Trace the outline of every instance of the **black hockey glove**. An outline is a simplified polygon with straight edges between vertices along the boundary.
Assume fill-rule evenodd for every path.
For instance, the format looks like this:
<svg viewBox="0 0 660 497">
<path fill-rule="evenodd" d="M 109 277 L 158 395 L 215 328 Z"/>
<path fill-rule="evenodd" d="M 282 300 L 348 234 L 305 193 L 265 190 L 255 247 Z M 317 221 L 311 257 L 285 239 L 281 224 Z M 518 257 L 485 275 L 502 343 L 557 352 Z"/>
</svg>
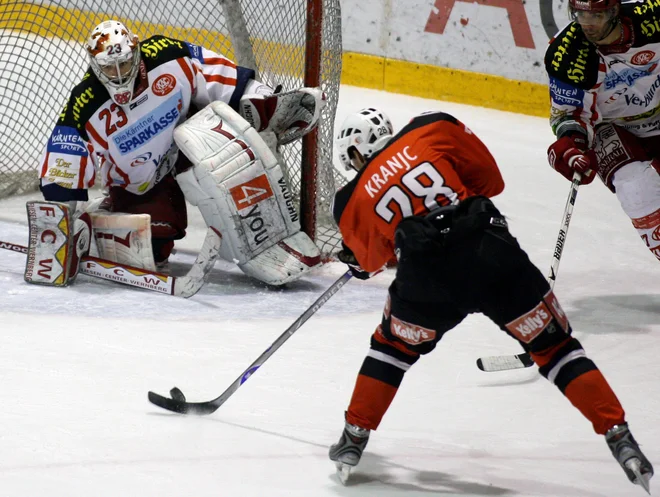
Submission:
<svg viewBox="0 0 660 497">
<path fill-rule="evenodd" d="M 337 258 L 342 262 L 348 265 L 351 272 L 354 277 L 361 280 L 366 280 L 377 274 L 381 272 L 381 270 L 371 273 L 364 270 L 359 264 L 353 252 L 342 242 L 342 250 L 337 253 Z"/>
</svg>

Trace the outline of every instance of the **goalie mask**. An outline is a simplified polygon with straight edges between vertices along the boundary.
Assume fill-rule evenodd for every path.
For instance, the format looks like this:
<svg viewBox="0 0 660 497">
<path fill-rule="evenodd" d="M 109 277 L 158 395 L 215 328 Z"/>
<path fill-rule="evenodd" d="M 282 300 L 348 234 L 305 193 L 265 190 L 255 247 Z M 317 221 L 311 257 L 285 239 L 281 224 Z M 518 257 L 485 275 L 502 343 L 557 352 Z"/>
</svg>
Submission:
<svg viewBox="0 0 660 497">
<path fill-rule="evenodd" d="M 132 33 L 120 22 L 112 20 L 101 23 L 94 29 L 86 43 L 85 47 L 90 58 L 90 65 L 95 75 L 105 87 L 113 101 L 120 105 L 128 105 L 132 99 L 134 83 L 137 76 L 140 62 L 139 40 L 137 36 Z"/>
<path fill-rule="evenodd" d="M 389 118 L 382 112 L 373 108 L 366 108 L 348 116 L 342 124 L 335 141 L 340 161 L 347 171 L 353 169 L 348 150 L 353 146 L 367 160 L 385 146 L 393 134 L 393 127 Z"/>
</svg>

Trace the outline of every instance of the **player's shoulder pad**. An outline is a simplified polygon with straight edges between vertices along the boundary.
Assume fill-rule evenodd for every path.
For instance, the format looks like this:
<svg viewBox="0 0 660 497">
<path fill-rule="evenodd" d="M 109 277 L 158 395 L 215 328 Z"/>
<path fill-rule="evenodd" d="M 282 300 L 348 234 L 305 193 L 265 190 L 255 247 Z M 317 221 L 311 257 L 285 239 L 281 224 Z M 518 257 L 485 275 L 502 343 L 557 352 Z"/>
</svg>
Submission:
<svg viewBox="0 0 660 497">
<path fill-rule="evenodd" d="M 188 44 L 183 41 L 161 35 L 156 35 L 140 42 L 140 49 L 142 58 L 145 62 L 147 71 L 162 64 L 183 57 L 190 57 L 191 53 Z"/>
<path fill-rule="evenodd" d="M 660 3 L 656 0 L 647 0 L 643 2 L 625 3 L 621 5 L 621 16 L 631 20 L 634 32 L 634 47 L 640 47 L 650 43 L 656 43 L 660 42 Z"/>
<path fill-rule="evenodd" d="M 103 85 L 96 77 L 89 68 L 83 78 L 71 91 L 70 96 L 58 118 L 57 125 L 65 126 L 69 126 L 77 129 L 83 137 L 86 137 L 85 125 L 98 109 L 110 98 L 106 89 Z"/>
<path fill-rule="evenodd" d="M 428 125 L 437 122 L 444 121 L 455 125 L 459 122 L 454 116 L 440 111 L 426 111 L 412 118 L 406 126 L 404 126 L 394 138 L 395 139 L 404 134 L 414 129 Z"/>
<path fill-rule="evenodd" d="M 387 145 L 381 149 L 378 153 L 371 157 L 371 161 L 378 155 L 384 152 L 389 144 L 393 143 L 414 130 L 432 124 L 442 122 L 446 122 L 457 126 L 459 122 L 453 115 L 439 111 L 427 111 L 413 117 L 404 127 L 389 140 Z"/>
<path fill-rule="evenodd" d="M 594 87 L 597 82 L 600 57 L 595 46 L 587 40 L 579 24 L 572 22 L 551 40 L 545 55 L 545 66 L 549 76 L 581 89 L 588 90 Z"/>
<path fill-rule="evenodd" d="M 359 179 L 366 168 L 365 167 L 351 180 L 336 192 L 333 200 L 331 209 L 334 220 L 339 225 L 342 216 L 357 186 Z"/>
</svg>

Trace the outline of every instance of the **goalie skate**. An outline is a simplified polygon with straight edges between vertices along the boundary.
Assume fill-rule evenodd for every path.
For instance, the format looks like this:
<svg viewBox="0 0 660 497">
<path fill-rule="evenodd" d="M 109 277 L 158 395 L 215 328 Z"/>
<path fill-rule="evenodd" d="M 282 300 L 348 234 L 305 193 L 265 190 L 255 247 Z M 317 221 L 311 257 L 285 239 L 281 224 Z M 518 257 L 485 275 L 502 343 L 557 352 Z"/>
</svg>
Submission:
<svg viewBox="0 0 660 497">
<path fill-rule="evenodd" d="M 330 447 L 329 454 L 329 458 L 335 462 L 338 477 L 343 485 L 347 484 L 350 474 L 353 469 L 359 462 L 368 442 L 370 430 L 346 423 L 344 430 L 338 442 Z"/>
<path fill-rule="evenodd" d="M 653 468 L 649 460 L 645 457 L 636 441 L 629 430 L 627 423 L 615 426 L 608 431 L 605 436 L 608 445 L 613 455 L 622 467 L 631 482 L 642 487 L 650 496 L 650 479 L 654 473 Z"/>
</svg>

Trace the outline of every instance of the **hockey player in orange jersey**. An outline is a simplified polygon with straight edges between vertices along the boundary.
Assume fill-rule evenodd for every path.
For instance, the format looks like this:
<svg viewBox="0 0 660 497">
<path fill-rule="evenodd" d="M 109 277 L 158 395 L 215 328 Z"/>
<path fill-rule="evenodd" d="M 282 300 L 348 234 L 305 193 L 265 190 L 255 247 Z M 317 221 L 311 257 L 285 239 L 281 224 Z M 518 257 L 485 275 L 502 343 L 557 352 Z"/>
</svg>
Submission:
<svg viewBox="0 0 660 497">
<path fill-rule="evenodd" d="M 504 184 L 496 162 L 480 139 L 453 116 L 439 112 L 425 113 L 414 118 L 394 136 L 390 120 L 377 109 L 365 109 L 348 117 L 338 133 L 336 143 L 342 163 L 359 174 L 336 194 L 333 213 L 345 242 L 338 258 L 349 265 L 355 277 L 364 279 L 379 271 L 395 254 L 398 261 L 396 276 L 391 285 L 381 321 L 372 336 L 370 349 L 363 363 L 345 417 L 345 426 L 339 441 L 330 448 L 329 456 L 337 465 L 339 475 L 343 482 L 359 461 L 371 431 L 377 429 L 407 371 L 421 356 L 432 351 L 445 333 L 459 324 L 469 313 L 482 313 L 528 350 L 544 377 L 551 381 L 592 424 L 596 433 L 604 436 L 609 447 L 631 481 L 647 488 L 654 470 L 629 431 L 623 408 L 601 372 L 572 335 L 571 325 L 542 273 L 534 266 L 508 229 L 506 220 L 489 198 L 502 192 Z"/>
</svg>

